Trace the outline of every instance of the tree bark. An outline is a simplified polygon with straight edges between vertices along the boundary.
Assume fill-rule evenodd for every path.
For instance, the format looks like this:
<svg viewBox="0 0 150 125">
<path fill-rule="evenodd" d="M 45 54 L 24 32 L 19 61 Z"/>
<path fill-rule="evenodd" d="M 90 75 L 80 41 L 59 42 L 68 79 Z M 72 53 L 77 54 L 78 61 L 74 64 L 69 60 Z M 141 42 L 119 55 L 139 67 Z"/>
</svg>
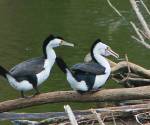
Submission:
<svg viewBox="0 0 150 125">
<path fill-rule="evenodd" d="M 0 102 L 0 112 L 10 111 L 13 110 L 27 107 L 44 104 L 49 103 L 68 102 L 94 102 L 113 101 L 129 100 L 144 99 L 150 99 L 150 86 L 146 86 L 144 87 L 130 88 L 108 89 L 103 90 L 93 93 L 88 93 L 81 95 L 74 91 L 60 91 L 45 93 L 38 95 L 34 97 L 28 98 L 22 98 Z"/>
<path fill-rule="evenodd" d="M 123 62 L 119 62 L 117 65 L 117 66 L 112 67 L 111 72 L 113 73 L 121 71 L 124 72 L 122 71 L 127 70 L 127 66 L 128 64 L 131 70 L 131 72 L 132 72 L 140 76 L 143 76 L 145 78 L 150 78 L 150 71 L 140 66 L 130 62 L 122 61 Z"/>
</svg>

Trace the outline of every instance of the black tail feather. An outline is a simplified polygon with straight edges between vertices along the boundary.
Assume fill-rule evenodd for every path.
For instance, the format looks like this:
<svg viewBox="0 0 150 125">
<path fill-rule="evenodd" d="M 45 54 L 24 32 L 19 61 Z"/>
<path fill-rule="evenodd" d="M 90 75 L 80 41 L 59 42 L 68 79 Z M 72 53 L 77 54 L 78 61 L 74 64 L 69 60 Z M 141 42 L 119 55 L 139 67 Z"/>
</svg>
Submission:
<svg viewBox="0 0 150 125">
<path fill-rule="evenodd" d="M 67 65 L 62 58 L 58 57 L 56 57 L 56 62 L 60 69 L 66 74 L 67 70 L 66 72 L 66 69 L 69 69 Z"/>
<path fill-rule="evenodd" d="M 9 73 L 4 67 L 0 66 L 0 75 L 4 77 L 5 78 L 6 78 L 6 74 L 10 74 Z"/>
</svg>

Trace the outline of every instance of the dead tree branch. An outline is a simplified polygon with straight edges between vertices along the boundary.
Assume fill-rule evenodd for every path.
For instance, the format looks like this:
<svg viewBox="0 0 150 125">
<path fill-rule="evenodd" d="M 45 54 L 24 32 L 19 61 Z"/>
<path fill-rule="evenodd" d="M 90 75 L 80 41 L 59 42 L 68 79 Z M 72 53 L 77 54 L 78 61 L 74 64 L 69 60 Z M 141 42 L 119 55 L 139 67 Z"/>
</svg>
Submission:
<svg viewBox="0 0 150 125">
<path fill-rule="evenodd" d="M 11 111 L 11 110 L 23 108 L 32 106 L 44 104 L 49 103 L 68 102 L 94 102 L 113 101 L 129 100 L 144 99 L 149 99 L 150 97 L 150 86 L 144 86 L 146 87 L 128 88 L 129 89 L 124 88 L 114 89 L 110 89 L 102 90 L 92 94 L 90 93 L 85 94 L 81 95 L 74 91 L 60 91 L 45 93 L 26 99 L 27 98 L 22 98 L 11 100 L 5 101 L 0 103 L 0 112 Z"/>
<path fill-rule="evenodd" d="M 71 107 L 69 105 L 65 105 L 64 107 L 65 111 L 67 114 L 69 118 L 71 125 L 78 125 L 78 124 L 75 117 L 73 112 L 72 111 Z"/>
<path fill-rule="evenodd" d="M 123 17 L 121 13 L 115 8 L 117 7 L 114 7 L 110 1 L 111 0 L 107 0 L 107 1 L 109 5 L 119 16 Z"/>
<path fill-rule="evenodd" d="M 64 120 L 68 120 L 68 118 L 65 112 L 54 112 L 38 113 L 21 113 L 7 112 L 3 112 L 5 113 L 0 113 L 0 120 L 12 120 L 17 119 L 15 120 L 20 119 L 48 119 L 46 120 L 50 122 L 49 123 L 55 122 L 60 121 L 58 122 L 63 122 Z M 102 114 L 106 112 L 108 113 L 110 112 L 114 114 L 121 112 L 129 112 L 133 111 L 134 113 L 139 112 L 144 112 L 150 110 L 150 102 L 148 103 L 141 104 L 137 104 L 131 105 L 131 104 L 126 106 L 122 106 L 108 107 L 103 108 L 95 109 L 97 112 Z M 91 111 L 89 110 L 76 110 L 78 111 L 74 111 L 75 116 L 87 115 L 91 114 Z M 43 122 L 45 121 L 43 120 L 42 120 Z"/>
<path fill-rule="evenodd" d="M 79 125 L 81 124 L 85 124 L 87 122 L 93 123 L 92 122 L 98 123 L 98 122 L 102 125 L 104 125 L 104 121 L 103 123 L 102 119 L 106 122 L 111 120 L 121 118 L 125 119 L 127 118 L 134 117 L 134 115 L 143 114 L 141 113 L 150 111 L 150 109 L 149 104 L 139 104 L 137 105 L 120 106 L 114 107 L 107 107 L 105 108 L 93 109 L 94 111 L 95 112 L 91 113 L 91 110 L 84 110 L 74 111 L 75 116 L 77 119 Z M 66 114 L 67 113 L 61 112 L 62 116 L 56 117 L 60 112 L 53 112 L 52 114 L 56 114 L 55 117 L 53 115 L 48 117 L 51 117 L 48 119 L 43 120 L 38 122 L 34 121 L 22 120 L 16 120 L 13 122 L 18 123 L 23 123 L 27 125 L 29 124 L 27 123 L 33 123 L 34 125 L 38 125 L 57 124 L 70 125 L 69 119 Z M 112 116 L 113 113 L 113 118 Z"/>
<path fill-rule="evenodd" d="M 136 15 L 137 15 L 138 19 L 140 22 L 142 26 L 146 33 L 149 37 L 150 39 L 150 30 L 145 20 L 138 7 L 135 1 L 136 0 L 130 0 L 130 2 L 134 11 L 135 11 Z"/>
</svg>

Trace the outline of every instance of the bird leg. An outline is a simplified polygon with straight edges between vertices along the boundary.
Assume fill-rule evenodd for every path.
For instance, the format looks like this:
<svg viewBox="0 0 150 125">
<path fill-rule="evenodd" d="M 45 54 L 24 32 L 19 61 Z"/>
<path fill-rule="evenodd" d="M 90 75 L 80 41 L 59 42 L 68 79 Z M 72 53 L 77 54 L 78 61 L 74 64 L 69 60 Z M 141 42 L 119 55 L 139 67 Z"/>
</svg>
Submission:
<svg viewBox="0 0 150 125">
<path fill-rule="evenodd" d="M 30 96 L 26 96 L 24 95 L 24 91 L 21 91 L 21 97 L 24 98 L 30 98 Z"/>
<path fill-rule="evenodd" d="M 97 89 L 88 90 L 90 91 L 85 91 L 77 90 L 78 93 L 82 95 L 85 94 L 91 94 L 97 92 L 101 90 L 101 87 Z"/>
<path fill-rule="evenodd" d="M 77 90 L 77 93 L 81 94 L 81 95 L 86 93 L 86 91 Z"/>
<path fill-rule="evenodd" d="M 41 93 L 39 91 L 36 85 L 34 88 L 36 92 L 33 96 L 35 96 Z"/>
<path fill-rule="evenodd" d="M 21 97 L 24 98 L 25 98 L 24 92 L 22 90 L 21 92 Z"/>
<path fill-rule="evenodd" d="M 87 92 L 90 93 L 92 93 L 90 94 L 95 93 L 101 90 L 100 88 L 96 89 L 93 89 Z"/>
</svg>

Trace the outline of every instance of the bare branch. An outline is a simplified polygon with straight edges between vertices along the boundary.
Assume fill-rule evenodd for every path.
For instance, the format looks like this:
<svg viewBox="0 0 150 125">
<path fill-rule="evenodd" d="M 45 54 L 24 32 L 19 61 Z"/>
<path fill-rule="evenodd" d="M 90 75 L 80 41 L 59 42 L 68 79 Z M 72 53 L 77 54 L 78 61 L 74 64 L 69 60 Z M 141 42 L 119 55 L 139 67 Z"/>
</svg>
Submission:
<svg viewBox="0 0 150 125">
<path fill-rule="evenodd" d="M 150 12 L 146 5 L 143 1 L 144 0 L 140 0 L 140 1 L 146 10 L 149 15 L 150 15 Z"/>
<path fill-rule="evenodd" d="M 131 34 L 131 38 L 132 38 L 138 42 L 141 43 L 141 41 L 136 37 L 132 35 Z"/>
<path fill-rule="evenodd" d="M 110 6 L 119 16 L 123 17 L 121 13 L 111 4 L 110 0 L 107 0 L 107 1 Z"/>
<path fill-rule="evenodd" d="M 112 112 L 112 116 L 114 125 L 117 125 L 116 122 L 115 118 Z"/>
<path fill-rule="evenodd" d="M 94 115 L 95 117 L 98 121 L 100 125 L 105 125 L 102 119 L 101 120 L 101 115 L 100 117 L 101 114 L 99 114 L 95 111 L 97 110 L 91 109 L 91 111 Z"/>
<path fill-rule="evenodd" d="M 139 37 L 142 42 L 144 41 L 144 39 L 142 35 L 140 34 L 139 30 L 136 26 L 131 20 L 130 23 Z"/>
<path fill-rule="evenodd" d="M 150 49 L 150 45 L 147 43 L 145 41 L 143 37 L 139 31 L 139 30 L 136 26 L 131 20 L 130 22 L 134 29 L 137 35 L 139 36 L 140 40 L 137 38 L 133 36 L 131 37 L 137 40 L 137 42 L 141 43 L 142 44 L 147 48 Z"/>
<path fill-rule="evenodd" d="M 150 40 L 150 30 L 143 16 L 139 10 L 139 9 L 135 1 L 136 0 L 130 0 L 130 2 L 132 6 L 132 7 L 136 14 L 138 18 L 138 19 L 140 22 L 142 26 L 149 38 Z"/>
<path fill-rule="evenodd" d="M 150 121 L 149 123 L 150 119 L 150 112 L 143 112 L 145 113 L 140 113 L 136 115 L 135 114 L 135 118 L 138 124 L 139 123 L 141 125 L 149 125 Z M 144 124 L 144 122 L 145 122 L 145 123 Z"/>
<path fill-rule="evenodd" d="M 78 125 L 78 124 L 76 120 L 73 112 L 72 111 L 71 107 L 69 105 L 65 105 L 64 107 L 65 111 L 68 115 L 71 125 Z"/>
<path fill-rule="evenodd" d="M 139 31 L 145 38 L 149 39 L 147 35 L 147 34 L 144 33 L 144 30 L 143 32 L 140 28 Z"/>
</svg>

